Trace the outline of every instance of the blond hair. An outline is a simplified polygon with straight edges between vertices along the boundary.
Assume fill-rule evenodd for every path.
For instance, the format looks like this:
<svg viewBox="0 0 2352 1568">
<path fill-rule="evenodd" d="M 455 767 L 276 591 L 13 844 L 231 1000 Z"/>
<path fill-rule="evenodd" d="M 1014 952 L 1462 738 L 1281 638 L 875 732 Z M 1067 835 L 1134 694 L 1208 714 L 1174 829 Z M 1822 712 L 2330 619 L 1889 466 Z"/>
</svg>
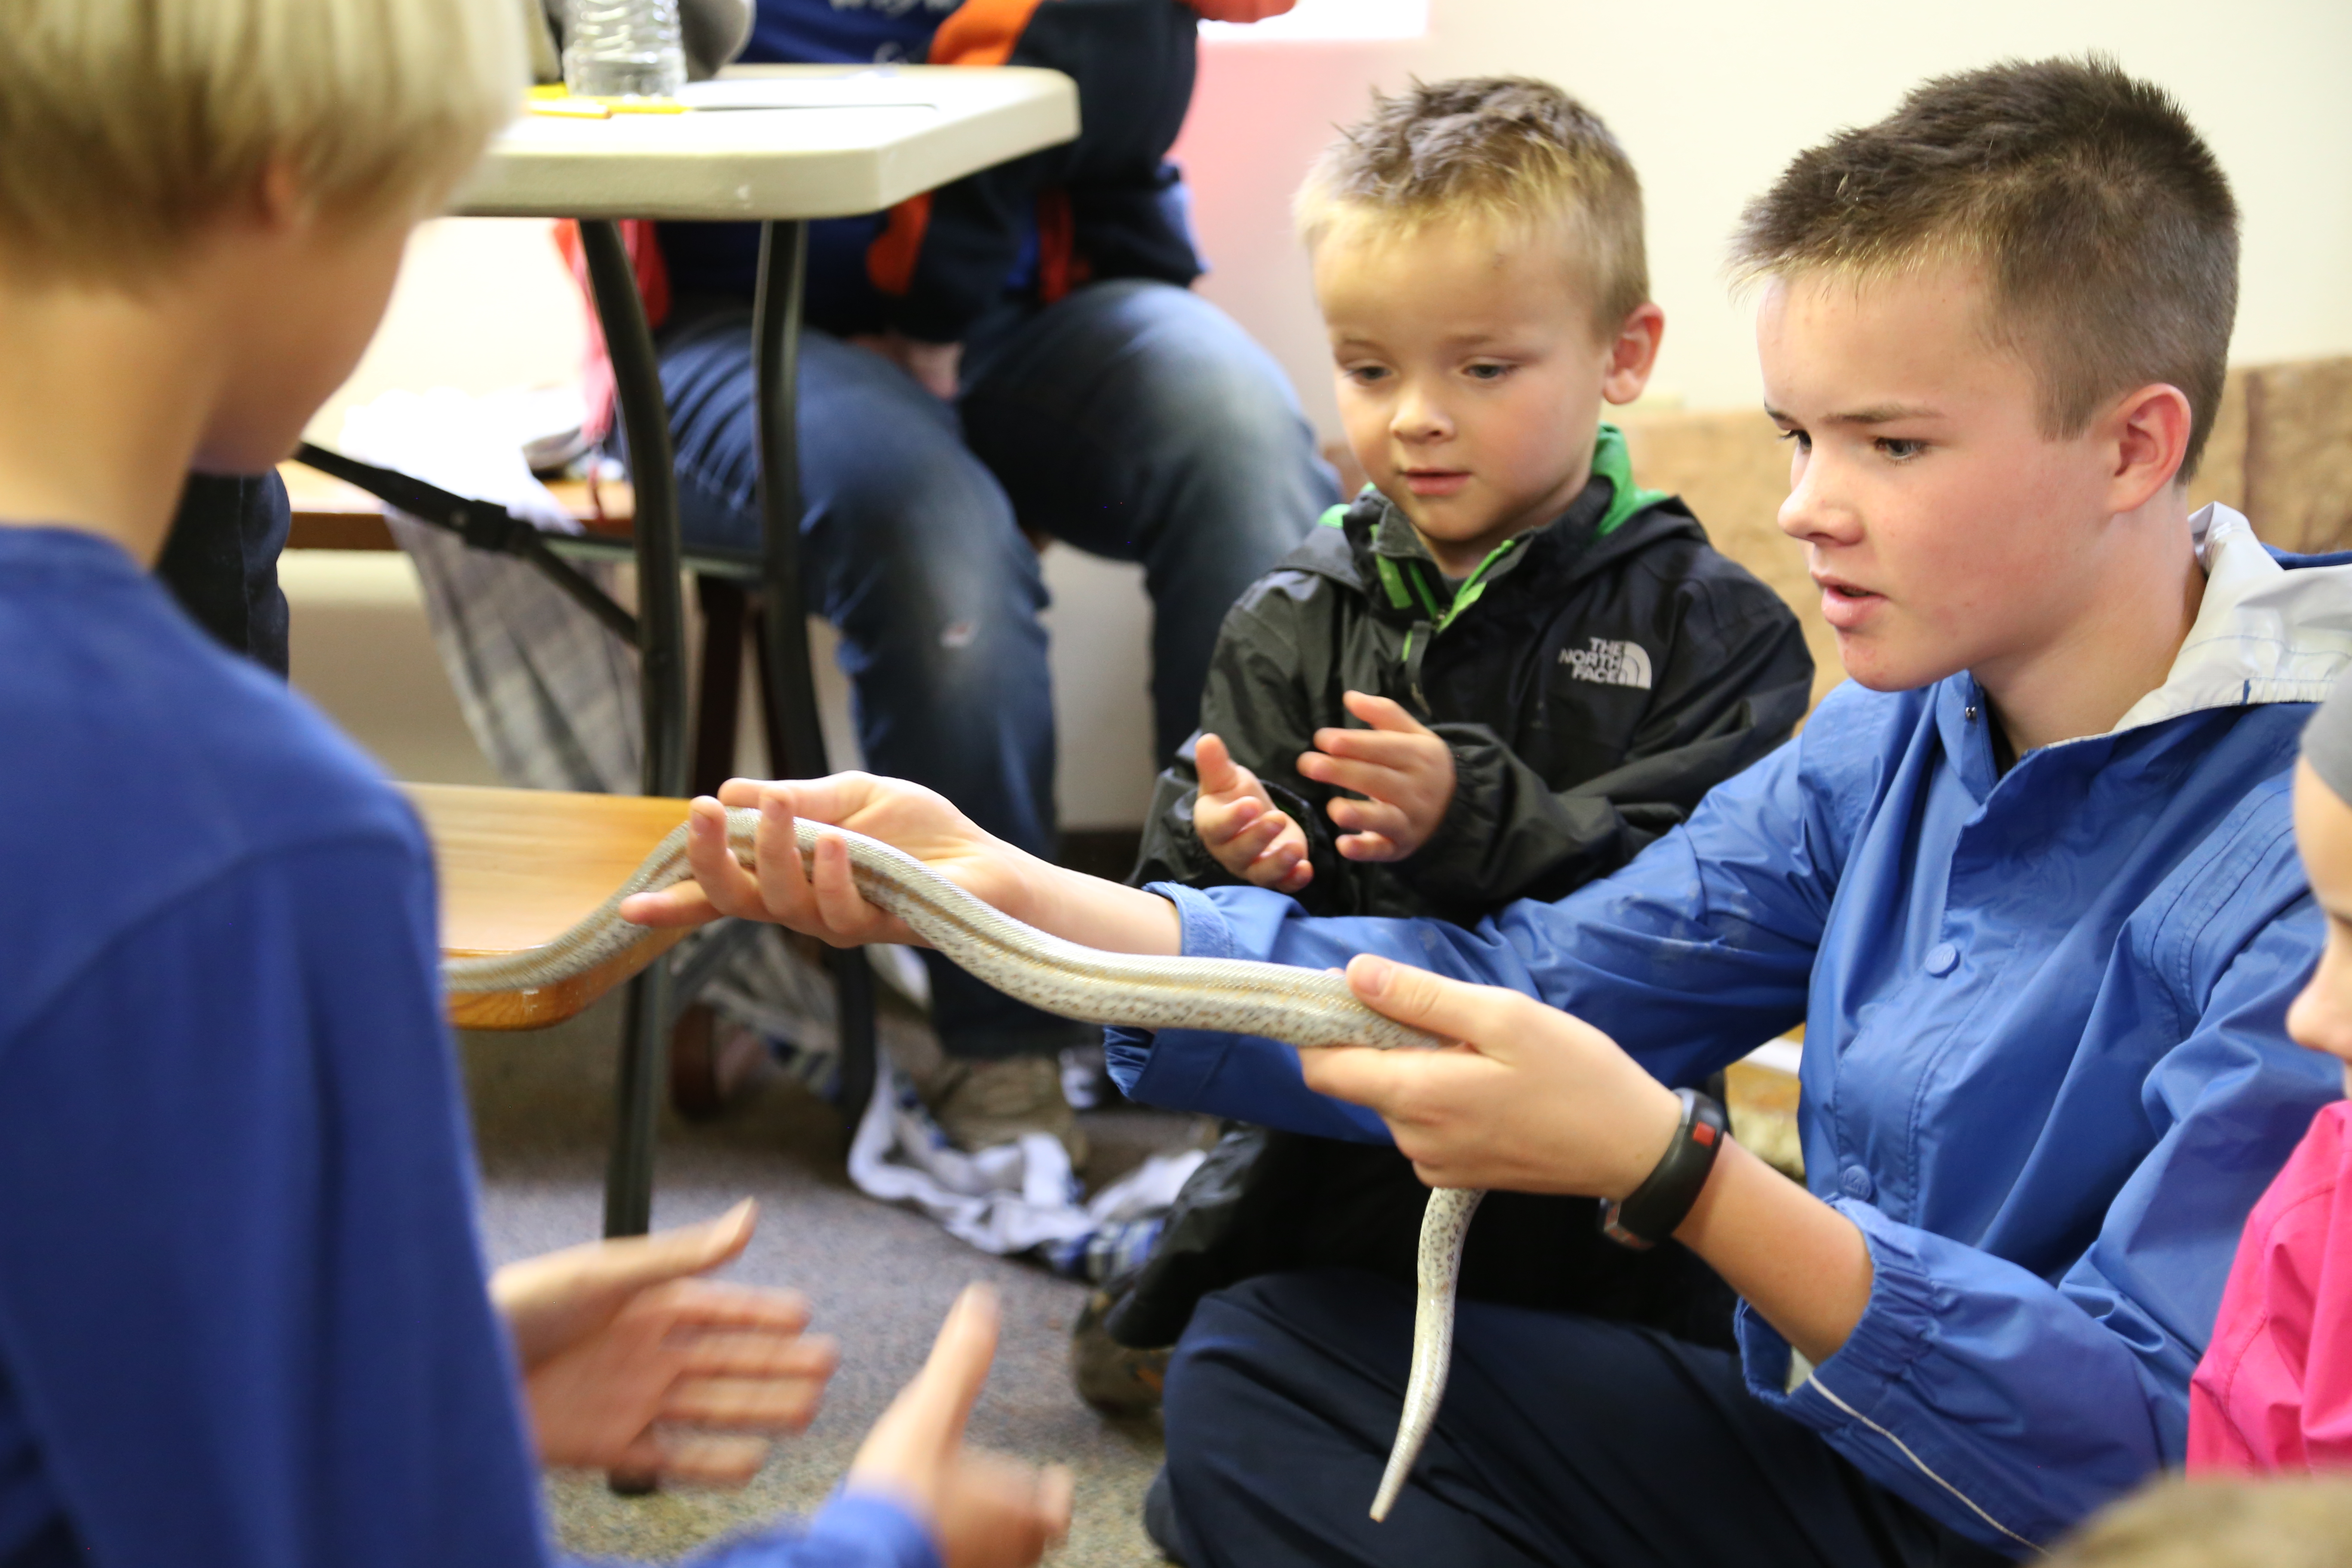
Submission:
<svg viewBox="0 0 2352 1568">
<path fill-rule="evenodd" d="M 1641 185 L 1628 158 L 1601 119 L 1555 85 L 1527 78 L 1501 77 L 1419 82 L 1393 96 L 1374 91 L 1372 113 L 1340 134 L 1316 163 L 1293 204 L 1298 235 L 1311 249 L 1341 222 L 1402 236 L 1435 222 L 1477 220 L 1533 231 L 1553 225 L 1564 232 L 1591 299 L 1596 331 L 1606 337 L 1649 298 Z"/>
<path fill-rule="evenodd" d="M 2193 425 L 2179 478 L 2193 474 L 2219 408 L 2238 292 L 2238 212 L 2225 175 L 2178 104 L 2159 88 L 2127 76 L 2109 58 L 2005 63 L 1926 81 L 1880 123 L 1846 131 L 1801 155 L 1746 213 L 1732 254 L 1734 273 L 1747 279 L 1823 270 L 1876 279 L 1942 260 L 1981 267 L 1990 296 L 1988 334 L 2023 355 L 2038 374 L 2040 425 L 2052 438 L 2080 435 L 2107 399 L 2155 381 L 2178 386 L 2189 400 Z"/>
<path fill-rule="evenodd" d="M 519 0 L 7 0 L 0 20 L 0 258 L 31 273 L 130 281 L 150 274 L 218 216 L 254 194 L 266 168 L 278 162 L 321 212 L 355 216 L 440 201 L 478 158 L 488 136 L 517 110 L 525 82 Z"/>
<path fill-rule="evenodd" d="M 2352 1479 L 2306 1474 L 2269 1477 L 2162 1478 L 2095 1516 L 2045 1560 L 2049 1568 L 2339 1568 L 2352 1553 Z"/>
</svg>

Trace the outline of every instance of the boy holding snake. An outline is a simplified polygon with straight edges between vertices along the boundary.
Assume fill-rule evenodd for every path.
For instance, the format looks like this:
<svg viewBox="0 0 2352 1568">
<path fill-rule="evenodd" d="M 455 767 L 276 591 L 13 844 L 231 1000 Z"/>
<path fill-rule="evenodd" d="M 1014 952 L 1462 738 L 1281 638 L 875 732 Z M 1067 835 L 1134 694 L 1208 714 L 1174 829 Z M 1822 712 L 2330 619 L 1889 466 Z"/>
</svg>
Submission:
<svg viewBox="0 0 2352 1568">
<path fill-rule="evenodd" d="M 1378 1011 L 1461 1043 L 1442 1053 L 1296 1052 L 1258 1039 L 1171 1031 L 1111 1041 L 1113 1068 L 1131 1095 L 1314 1131 L 1384 1125 L 1430 1184 L 1627 1197 L 1687 1156 L 1689 1121 L 1674 1092 L 1801 1018 L 1807 1191 L 1726 1141 L 1665 1226 L 1743 1297 L 1736 1354 L 1590 1319 L 1472 1303 L 1462 1309 L 1452 1390 L 1420 1470 L 1386 1525 L 1363 1519 L 1404 1374 L 1409 1302 L 1362 1274 L 1267 1276 L 1203 1300 L 1171 1364 L 1165 1405 L 1178 1552 L 1196 1568 L 1222 1563 L 1971 1563 L 2029 1554 L 2184 1451 L 2189 1389 L 2246 1213 L 2337 1082 L 2332 1063 L 2293 1047 L 2283 1019 L 2323 940 L 2290 834 L 2289 784 L 2303 722 L 2352 658 L 2352 569 L 2273 556 L 2226 506 L 2189 512 L 2185 491 L 2217 409 L 2236 297 L 2237 209 L 2213 156 L 2168 95 L 2097 58 L 2005 64 L 1927 82 L 1885 120 L 1807 151 L 1748 212 L 1734 255 L 1761 294 L 1756 327 L 1769 407 L 1793 448 L 1781 527 L 1804 545 L 1848 674 L 1795 742 L 1729 782 L 1624 870 L 1555 902 L 1518 901 L 1469 930 L 1429 920 L 1315 919 L 1265 888 L 1131 889 L 1073 876 L 995 845 L 932 795 L 869 777 L 729 788 L 764 814 L 756 875 L 728 856 L 717 805 L 696 806 L 697 889 L 646 898 L 632 912 L 656 921 L 759 912 L 844 942 L 902 938 L 850 885 L 844 845 L 822 841 L 806 877 L 787 830 L 794 812 L 889 841 L 1034 926 L 1103 948 L 1337 965 Z"/>
</svg>

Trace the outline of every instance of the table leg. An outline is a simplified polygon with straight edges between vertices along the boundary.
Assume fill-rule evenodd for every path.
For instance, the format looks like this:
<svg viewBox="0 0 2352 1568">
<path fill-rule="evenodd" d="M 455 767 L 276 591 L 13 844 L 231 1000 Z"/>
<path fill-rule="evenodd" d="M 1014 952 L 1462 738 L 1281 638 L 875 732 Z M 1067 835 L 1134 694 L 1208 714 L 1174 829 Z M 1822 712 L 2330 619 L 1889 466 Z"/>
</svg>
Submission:
<svg viewBox="0 0 2352 1568">
<path fill-rule="evenodd" d="M 642 790 L 648 795 L 680 796 L 687 784 L 685 668 L 679 526 L 672 447 L 654 346 L 625 244 L 616 223 L 583 220 L 580 226 L 593 299 L 614 373 L 619 414 L 627 440 L 636 502 L 635 527 L 643 742 Z M 605 1235 L 642 1235 L 649 1226 L 658 1100 L 667 1081 L 668 963 L 661 960 L 631 982 L 616 1083 L 616 1127 L 606 1172 Z"/>
<path fill-rule="evenodd" d="M 805 624 L 799 552 L 802 504 L 797 448 L 797 362 L 809 237 L 805 222 L 763 224 L 754 321 L 761 458 L 760 496 L 763 527 L 765 716 L 772 764 L 782 776 L 818 777 L 829 771 L 818 713 Z M 840 1109 L 854 1131 L 870 1096 L 877 1070 L 872 972 L 861 951 L 852 949 L 832 954 L 838 1010 Z"/>
<path fill-rule="evenodd" d="M 646 795 L 678 796 L 687 789 L 685 655 L 680 531 L 673 449 L 654 346 L 619 226 L 610 221 L 583 221 L 580 227 L 595 305 L 614 374 L 618 411 L 627 440 L 635 500 L 635 519 L 644 749 L 641 789 Z"/>
</svg>

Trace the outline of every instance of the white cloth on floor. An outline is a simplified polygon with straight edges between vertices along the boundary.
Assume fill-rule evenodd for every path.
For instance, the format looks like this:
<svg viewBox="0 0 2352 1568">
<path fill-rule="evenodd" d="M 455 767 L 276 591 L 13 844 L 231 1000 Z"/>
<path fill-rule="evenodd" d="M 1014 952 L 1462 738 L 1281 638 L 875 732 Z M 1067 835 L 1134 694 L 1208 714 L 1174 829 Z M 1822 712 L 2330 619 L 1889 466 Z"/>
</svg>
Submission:
<svg viewBox="0 0 2352 1568">
<path fill-rule="evenodd" d="M 956 1237 L 984 1251 L 1005 1256 L 1080 1240 L 1108 1226 L 1131 1223 L 1166 1213 L 1179 1190 L 1206 1155 L 1199 1149 L 1151 1155 L 1138 1170 L 1085 1200 L 1062 1142 L 1046 1132 L 1030 1132 L 1013 1142 L 971 1153 L 953 1148 L 903 1075 L 886 1059 L 849 1152 L 848 1170 L 857 1187 L 872 1195 L 919 1208 Z"/>
</svg>

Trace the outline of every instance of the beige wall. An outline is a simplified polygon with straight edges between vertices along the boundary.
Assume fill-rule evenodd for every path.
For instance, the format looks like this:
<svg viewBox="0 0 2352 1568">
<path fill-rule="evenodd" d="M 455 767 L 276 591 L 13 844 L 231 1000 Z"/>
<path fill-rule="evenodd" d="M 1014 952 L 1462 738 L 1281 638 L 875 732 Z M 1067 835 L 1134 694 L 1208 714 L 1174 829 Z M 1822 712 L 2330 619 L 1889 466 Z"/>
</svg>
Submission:
<svg viewBox="0 0 2352 1568">
<path fill-rule="evenodd" d="M 1433 0 L 1426 39 L 1387 44 L 1221 43 L 1204 51 L 1201 84 L 1182 145 L 1205 244 L 1217 268 L 1201 287 L 1276 350 L 1326 433 L 1337 434 L 1302 262 L 1288 240 L 1284 209 L 1300 171 L 1336 124 L 1361 113 L 1367 83 L 1512 71 L 1550 78 L 1581 97 L 1617 130 L 1645 181 L 1654 288 L 1671 321 L 1654 390 L 1698 407 L 1746 404 L 1757 397 L 1748 322 L 1719 282 L 1723 245 L 1743 201 L 1768 184 L 1792 153 L 1841 126 L 1877 119 L 1920 77 L 2008 58 L 2101 49 L 2174 90 L 2209 138 L 2234 182 L 2245 216 L 2243 298 L 2233 359 L 2252 362 L 2352 352 L 2352 18 L 2347 0 L 2248 0 L 2225 7 L 2170 0 L 1971 0 L 1966 5 L 1883 5 L 1853 0 Z"/>
</svg>

